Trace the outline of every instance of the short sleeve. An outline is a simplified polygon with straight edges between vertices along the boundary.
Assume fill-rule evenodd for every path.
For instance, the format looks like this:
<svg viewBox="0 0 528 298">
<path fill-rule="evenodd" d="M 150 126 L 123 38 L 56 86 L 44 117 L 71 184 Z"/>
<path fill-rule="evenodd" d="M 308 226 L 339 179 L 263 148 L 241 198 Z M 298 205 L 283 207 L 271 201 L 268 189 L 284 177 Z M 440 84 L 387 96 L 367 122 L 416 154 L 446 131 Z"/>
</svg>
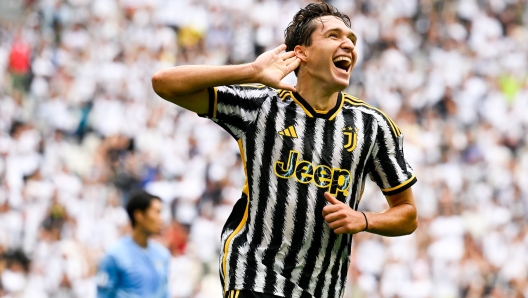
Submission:
<svg viewBox="0 0 528 298">
<path fill-rule="evenodd" d="M 403 146 L 403 136 L 401 132 L 394 122 L 388 116 L 384 115 L 377 118 L 377 131 L 370 170 L 370 175 L 373 181 L 377 183 L 384 195 L 388 196 L 400 193 L 412 186 L 417 180 L 412 168 L 407 162 L 404 157 Z"/>
<path fill-rule="evenodd" d="M 118 270 L 115 259 L 110 255 L 107 254 L 100 263 L 96 277 L 97 289 L 97 298 L 106 298 L 115 297 L 119 280 Z"/>
<path fill-rule="evenodd" d="M 205 115 L 199 115 L 202 117 L 208 118 L 214 121 L 222 127 L 236 139 L 242 138 L 251 124 L 256 120 L 259 111 L 263 103 L 272 93 L 273 89 L 264 85 L 258 84 L 249 84 L 247 85 L 233 85 L 208 88 L 209 96 L 209 112 Z"/>
</svg>

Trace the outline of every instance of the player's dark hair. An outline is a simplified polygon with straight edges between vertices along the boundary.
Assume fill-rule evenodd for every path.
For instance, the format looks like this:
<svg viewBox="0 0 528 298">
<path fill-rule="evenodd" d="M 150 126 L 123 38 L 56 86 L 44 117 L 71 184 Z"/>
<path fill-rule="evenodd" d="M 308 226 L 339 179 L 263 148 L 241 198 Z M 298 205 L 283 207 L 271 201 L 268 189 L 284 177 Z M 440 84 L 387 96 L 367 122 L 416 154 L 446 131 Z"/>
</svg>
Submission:
<svg viewBox="0 0 528 298">
<path fill-rule="evenodd" d="M 316 28 L 315 20 L 324 16 L 333 16 L 342 20 L 348 28 L 352 27 L 349 17 L 341 13 L 332 5 L 323 1 L 323 2 L 309 4 L 297 12 L 285 31 L 284 35 L 285 37 L 286 51 L 291 51 L 298 45 L 310 46 L 312 42 L 311 36 Z M 294 74 L 298 73 L 299 68 L 297 68 Z"/>
<path fill-rule="evenodd" d="M 160 198 L 141 190 L 142 191 L 136 191 L 132 193 L 128 202 L 126 206 L 126 210 L 131 222 L 133 228 L 136 223 L 134 216 L 134 213 L 137 209 L 144 213 L 148 209 L 150 205 L 153 200 L 161 200 Z"/>
</svg>

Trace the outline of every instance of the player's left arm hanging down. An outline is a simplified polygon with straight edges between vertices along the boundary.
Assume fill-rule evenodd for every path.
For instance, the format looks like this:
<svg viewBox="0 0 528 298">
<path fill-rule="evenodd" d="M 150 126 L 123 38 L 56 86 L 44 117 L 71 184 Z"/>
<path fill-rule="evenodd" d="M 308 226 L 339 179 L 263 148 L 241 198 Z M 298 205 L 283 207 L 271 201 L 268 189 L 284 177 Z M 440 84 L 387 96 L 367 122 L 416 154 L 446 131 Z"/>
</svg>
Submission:
<svg viewBox="0 0 528 298">
<path fill-rule="evenodd" d="M 384 236 L 400 236 L 410 234 L 414 232 L 418 226 L 417 217 L 417 211 L 413 195 L 412 189 L 408 188 L 400 193 L 386 197 L 390 208 L 380 213 L 364 212 L 365 216 L 360 212 L 356 211 L 329 194 L 325 192 L 325 197 L 331 204 L 323 208 L 323 216 L 329 227 L 337 234 L 354 234 L 363 231 L 378 234 Z"/>
</svg>

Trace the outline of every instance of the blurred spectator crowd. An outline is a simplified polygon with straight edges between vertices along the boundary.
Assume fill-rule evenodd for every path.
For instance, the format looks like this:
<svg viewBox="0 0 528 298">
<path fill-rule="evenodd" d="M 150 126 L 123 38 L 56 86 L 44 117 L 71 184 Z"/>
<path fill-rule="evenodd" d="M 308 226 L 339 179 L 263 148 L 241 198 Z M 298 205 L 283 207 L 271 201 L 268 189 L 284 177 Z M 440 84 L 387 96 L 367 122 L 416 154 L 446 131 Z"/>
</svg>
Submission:
<svg viewBox="0 0 528 298">
<path fill-rule="evenodd" d="M 172 252 L 170 287 L 174 298 L 200 298 L 221 297 L 218 266 L 220 231 L 240 193 L 245 179 L 236 142 L 217 125 L 160 99 L 152 91 L 150 78 L 157 69 L 184 64 L 219 64 L 251 62 L 257 55 L 282 43 L 283 32 L 297 10 L 312 1 L 298 0 L 26 0 L 24 15 L 18 22 L 0 22 L 0 297 L 95 297 L 95 270 L 105 250 L 130 229 L 124 208 L 130 191 L 139 187 L 163 198 L 166 228 L 159 238 Z M 388 238 L 362 233 L 355 236 L 346 297 L 528 297 L 528 4 L 522 0 L 461 0 L 457 1 L 395 0 L 330 0 L 352 19 L 352 28 L 358 35 L 359 60 L 347 92 L 385 110 L 400 127 L 405 136 L 405 154 L 420 180 L 413 189 L 419 212 L 419 229 L 408 237 Z M 378 188 L 369 181 L 359 209 L 379 212 L 388 207 Z"/>
</svg>

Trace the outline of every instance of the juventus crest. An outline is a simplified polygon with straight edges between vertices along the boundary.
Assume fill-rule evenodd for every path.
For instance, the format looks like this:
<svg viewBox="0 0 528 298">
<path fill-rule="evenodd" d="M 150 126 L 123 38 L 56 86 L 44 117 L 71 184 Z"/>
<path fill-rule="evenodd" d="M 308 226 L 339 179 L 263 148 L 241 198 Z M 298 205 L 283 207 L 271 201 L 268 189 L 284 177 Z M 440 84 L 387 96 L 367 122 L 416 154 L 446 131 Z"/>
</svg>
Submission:
<svg viewBox="0 0 528 298">
<path fill-rule="evenodd" d="M 343 133 L 345 137 L 344 147 L 348 152 L 352 152 L 356 147 L 357 143 L 357 132 L 358 132 L 357 128 L 355 128 L 348 126 L 350 127 L 346 127 L 342 128 Z"/>
</svg>

